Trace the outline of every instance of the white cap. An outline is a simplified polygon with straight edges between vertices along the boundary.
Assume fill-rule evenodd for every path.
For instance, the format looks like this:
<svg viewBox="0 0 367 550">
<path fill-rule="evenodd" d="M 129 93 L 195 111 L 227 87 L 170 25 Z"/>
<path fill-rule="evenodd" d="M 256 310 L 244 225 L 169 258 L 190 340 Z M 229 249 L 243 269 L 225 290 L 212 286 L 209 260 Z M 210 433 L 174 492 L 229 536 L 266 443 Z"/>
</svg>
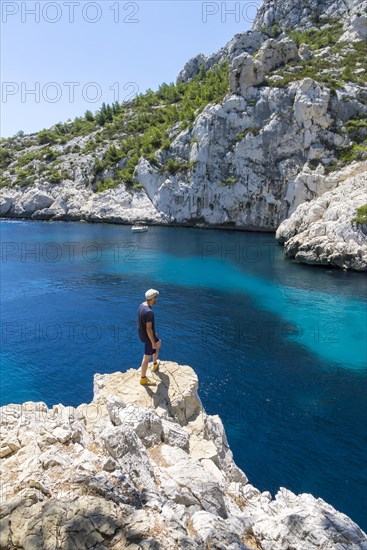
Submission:
<svg viewBox="0 0 367 550">
<path fill-rule="evenodd" d="M 145 296 L 147 300 L 150 300 L 154 298 L 159 295 L 159 291 L 154 289 L 148 289 L 150 290 L 146 291 Z"/>
</svg>

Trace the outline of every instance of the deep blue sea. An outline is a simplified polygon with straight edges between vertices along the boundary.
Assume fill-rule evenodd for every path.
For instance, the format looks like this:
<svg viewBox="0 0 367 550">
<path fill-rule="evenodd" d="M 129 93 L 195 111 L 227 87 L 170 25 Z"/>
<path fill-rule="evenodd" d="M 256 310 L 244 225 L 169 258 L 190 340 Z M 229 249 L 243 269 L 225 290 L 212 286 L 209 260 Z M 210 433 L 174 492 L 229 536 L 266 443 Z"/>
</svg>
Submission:
<svg viewBox="0 0 367 550">
<path fill-rule="evenodd" d="M 270 233 L 262 233 L 166 227 L 151 227 L 147 233 L 133 234 L 127 225 L 1 220 L 1 331 L 1 404 L 43 401 L 49 406 L 59 403 L 76 406 L 93 399 L 93 374 L 139 368 L 143 350 L 136 333 L 136 313 L 147 289 L 153 287 L 161 291 L 155 308 L 156 328 L 162 340 L 161 359 L 190 365 L 198 373 L 200 397 L 207 412 L 221 416 L 236 463 L 244 470 L 253 485 L 274 495 L 281 485 L 297 493 L 308 492 L 324 499 L 367 529 L 367 477 L 366 454 L 367 432 L 367 278 L 365 274 L 299 264 L 283 259 L 283 250 Z"/>
</svg>

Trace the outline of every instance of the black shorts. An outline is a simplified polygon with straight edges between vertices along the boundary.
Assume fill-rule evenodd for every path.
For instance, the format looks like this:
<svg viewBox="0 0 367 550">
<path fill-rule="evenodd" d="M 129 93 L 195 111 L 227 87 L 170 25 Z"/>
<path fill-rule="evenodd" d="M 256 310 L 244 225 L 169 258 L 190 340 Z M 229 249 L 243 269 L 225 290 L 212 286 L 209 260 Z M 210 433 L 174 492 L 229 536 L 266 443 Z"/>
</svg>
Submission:
<svg viewBox="0 0 367 550">
<path fill-rule="evenodd" d="M 153 355 L 156 351 L 157 350 L 152 347 L 152 344 L 150 340 L 144 342 L 144 354 L 149 356 Z M 155 336 L 155 342 L 157 342 L 159 341 L 159 337 L 157 336 Z"/>
</svg>

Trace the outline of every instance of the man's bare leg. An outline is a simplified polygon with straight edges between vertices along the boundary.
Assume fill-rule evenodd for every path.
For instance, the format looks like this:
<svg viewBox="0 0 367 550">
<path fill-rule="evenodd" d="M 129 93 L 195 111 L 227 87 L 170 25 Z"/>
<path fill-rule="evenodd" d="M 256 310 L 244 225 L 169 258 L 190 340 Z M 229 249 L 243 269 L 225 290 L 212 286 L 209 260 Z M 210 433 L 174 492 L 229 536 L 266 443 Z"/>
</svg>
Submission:
<svg viewBox="0 0 367 550">
<path fill-rule="evenodd" d="M 153 355 L 153 362 L 156 363 L 158 359 L 159 352 L 161 344 L 161 342 L 160 340 L 155 344 L 156 348 L 155 346 L 156 351 Z"/>
<path fill-rule="evenodd" d="M 150 355 L 146 355 L 144 354 L 141 366 L 141 377 L 146 377 L 147 370 L 149 361 L 151 356 Z"/>
</svg>

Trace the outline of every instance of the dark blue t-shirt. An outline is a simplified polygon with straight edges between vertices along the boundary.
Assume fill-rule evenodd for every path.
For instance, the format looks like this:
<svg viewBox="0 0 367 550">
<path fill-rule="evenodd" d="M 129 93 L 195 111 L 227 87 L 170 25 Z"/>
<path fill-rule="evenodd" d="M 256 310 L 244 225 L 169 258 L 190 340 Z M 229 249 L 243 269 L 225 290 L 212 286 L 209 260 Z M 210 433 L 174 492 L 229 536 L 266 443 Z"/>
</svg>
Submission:
<svg viewBox="0 0 367 550">
<path fill-rule="evenodd" d="M 146 305 L 145 306 L 143 302 L 139 307 L 138 312 L 138 317 L 137 321 L 138 327 L 138 332 L 140 340 L 144 342 L 149 342 L 150 340 L 146 330 L 146 322 L 152 322 L 152 328 L 154 337 L 156 335 L 155 331 L 154 314 L 150 306 Z"/>
</svg>

